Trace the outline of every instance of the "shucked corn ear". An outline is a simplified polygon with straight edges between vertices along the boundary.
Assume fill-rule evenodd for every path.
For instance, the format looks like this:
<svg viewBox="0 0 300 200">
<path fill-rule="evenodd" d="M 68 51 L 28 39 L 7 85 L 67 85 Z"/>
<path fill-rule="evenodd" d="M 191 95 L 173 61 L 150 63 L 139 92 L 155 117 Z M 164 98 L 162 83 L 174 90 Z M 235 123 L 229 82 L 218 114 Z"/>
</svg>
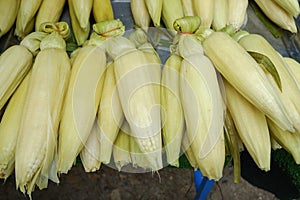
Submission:
<svg viewBox="0 0 300 200">
<path fill-rule="evenodd" d="M 255 1 L 260 8 L 267 17 L 276 24 L 280 27 L 293 33 L 296 33 L 297 31 L 295 20 L 292 15 L 287 12 L 280 6 L 272 0 L 255 0 Z"/>
<path fill-rule="evenodd" d="M 9 177 L 14 170 L 15 158 L 15 152 L 16 146 L 19 130 L 20 125 L 25 101 L 27 93 L 27 89 L 29 84 L 30 78 L 31 73 L 29 72 L 13 94 L 6 108 L 3 116 L 0 123 L 0 138 L 1 136 L 0 145 L 0 177 L 5 179 Z"/>
<path fill-rule="evenodd" d="M 214 0 L 193 0 L 193 4 L 194 12 L 195 15 L 200 17 L 201 21 L 201 27 L 208 28 L 210 28 L 211 25 L 213 20 L 214 12 L 214 4 L 215 4 Z"/>
<path fill-rule="evenodd" d="M 174 30 L 173 24 L 176 19 L 184 17 L 183 9 L 181 0 L 163 0 L 162 11 L 162 19 L 167 29 Z"/>
<path fill-rule="evenodd" d="M 164 146 L 167 156 L 167 160 L 169 164 L 174 166 L 179 167 L 179 163 L 178 159 L 180 155 L 181 143 L 184 132 L 184 117 L 180 99 L 180 84 L 179 86 L 180 78 L 180 71 L 182 59 L 178 54 L 172 53 L 167 60 L 164 66 L 162 74 L 162 81 L 161 96 L 162 110 L 161 108 L 162 116 L 162 129 L 163 136 Z"/>
<path fill-rule="evenodd" d="M 248 0 L 228 0 L 228 24 L 234 27 L 236 29 L 234 30 L 239 30 L 247 19 L 247 14 Z"/>
<path fill-rule="evenodd" d="M 59 157 L 58 164 L 58 171 L 61 173 L 67 173 L 72 166 L 76 158 L 84 146 L 87 140 L 93 126 L 100 100 L 104 78 L 104 74 L 106 66 L 106 58 L 104 50 L 101 47 L 88 45 L 83 47 L 76 53 L 72 63 L 72 70 L 67 92 L 62 111 L 62 118 L 59 131 L 60 136 L 59 139 L 58 153 Z"/>
<path fill-rule="evenodd" d="M 11 29 L 15 22 L 17 16 L 20 3 L 20 0 L 8 0 L 10 1 L 4 0 L 0 0 L 0 14 L 1 12 L 0 21 L 0 38 L 4 35 Z"/>
<path fill-rule="evenodd" d="M 292 73 L 289 69 L 287 64 L 284 61 L 282 57 L 272 46 L 264 37 L 258 34 L 246 34 L 239 40 L 239 44 L 245 49 L 250 52 L 258 53 L 263 55 L 270 59 L 277 71 L 280 78 L 281 88 L 279 88 L 274 79 L 267 71 L 268 76 L 272 80 L 270 80 L 275 88 L 278 92 L 282 102 L 287 111 L 288 115 L 293 123 L 293 125 L 297 131 L 300 131 L 300 104 L 299 106 L 300 98 L 300 89 Z"/>
<path fill-rule="evenodd" d="M 68 56 L 66 52 L 66 45 L 64 39 L 56 32 L 54 32 L 42 40 L 41 45 L 41 49 L 36 58 L 33 66 L 24 107 L 17 144 L 15 162 L 16 185 L 22 192 L 30 195 L 36 183 L 40 189 L 47 187 L 48 179 L 58 183 L 56 167 L 52 168 L 53 164 L 56 165 L 57 135 L 60 118 L 61 109 L 68 81 L 70 70 L 70 64 Z"/>
<path fill-rule="evenodd" d="M 114 14 L 112 6 L 110 0 L 93 0 L 92 12 L 96 23 L 107 20 L 113 20 L 114 18 Z"/>
<path fill-rule="evenodd" d="M 275 2 L 279 5 L 285 10 L 296 18 L 297 18 L 300 12 L 299 3 L 299 1 L 297 0 L 289 0 L 285 1 L 281 0 L 274 0 L 274 2 Z"/>
<path fill-rule="evenodd" d="M 21 45 L 15 45 L 11 47 L 10 47 L 1 54 L 0 59 L 0 73 L 2 76 L 0 80 L 0 109 L 3 108 L 3 107 L 20 83 L 26 75 L 32 66 L 33 59 L 33 55 L 31 53 L 25 46 Z"/>
<path fill-rule="evenodd" d="M 148 10 L 150 16 L 155 27 L 159 27 L 160 26 L 161 16 L 163 1 L 164 0 L 145 0 L 145 3 Z"/>
<path fill-rule="evenodd" d="M 259 168 L 266 171 L 270 170 L 271 152 L 271 145 L 268 127 L 265 115 L 249 102 L 240 94 L 224 79 L 224 83 L 226 94 L 226 103 L 233 119 L 235 126 L 240 137 L 242 141 L 246 147 L 251 156 Z"/>
<path fill-rule="evenodd" d="M 58 22 L 62 14 L 64 5 L 65 5 L 66 0 L 43 0 L 41 4 L 39 9 L 38 9 L 35 21 L 35 31 L 39 31 L 39 29 L 42 23 L 48 22 L 52 22 L 53 23 Z"/>
<path fill-rule="evenodd" d="M 125 117 L 129 124 L 132 134 L 137 141 L 142 152 L 145 153 L 151 165 L 152 170 L 158 170 L 162 167 L 161 147 L 162 149 L 161 133 L 160 106 L 159 108 L 160 100 L 160 90 L 159 90 L 161 71 L 161 66 L 156 63 L 149 62 L 146 55 L 141 51 L 136 49 L 134 44 L 129 40 L 121 35 L 107 40 L 107 52 L 114 60 L 116 82 L 122 107 Z"/>
<path fill-rule="evenodd" d="M 16 23 L 15 35 L 19 38 L 23 39 L 26 35 L 30 33 L 33 28 L 34 30 L 34 23 L 36 14 L 42 2 L 42 0 L 22 0 L 20 3 L 20 5 L 17 16 Z"/>
<path fill-rule="evenodd" d="M 100 138 L 101 144 L 100 149 L 100 159 L 102 163 L 107 164 L 110 162 L 114 143 L 117 137 L 120 128 L 123 122 L 124 118 L 124 114 L 121 105 L 116 85 L 116 81 L 114 71 L 114 63 L 110 62 L 107 66 L 105 74 L 105 78 L 99 107 L 98 112 L 98 116 L 97 120 L 100 127 Z"/>
<path fill-rule="evenodd" d="M 151 22 L 151 18 L 144 0 L 131 0 L 130 3 L 131 12 L 132 14 L 135 25 L 136 25 L 139 27 L 144 29 L 145 31 L 149 27 Z"/>
<path fill-rule="evenodd" d="M 267 120 L 269 127 L 271 136 L 275 139 L 275 141 L 279 143 L 282 147 L 292 155 L 294 159 L 297 164 L 300 164 L 300 137 L 299 133 L 295 134 L 288 131 L 284 131 L 280 128 L 273 122 L 271 120 L 267 119 Z"/>
<path fill-rule="evenodd" d="M 294 131 L 293 125 L 278 95 L 268 79 L 262 68 L 258 64 L 246 51 L 245 49 L 226 33 L 222 32 L 213 32 L 203 42 L 204 53 L 210 58 L 214 65 L 218 70 L 231 85 L 251 103 L 254 105 L 283 129 L 286 130 Z"/>
<path fill-rule="evenodd" d="M 182 35 L 179 40 L 178 49 L 179 49 L 179 53 L 183 58 L 181 66 L 180 89 L 181 99 L 186 125 L 188 138 L 191 143 L 191 148 L 196 159 L 198 165 L 202 173 L 210 179 L 219 180 L 222 176 L 223 167 L 225 159 L 225 148 L 223 128 L 224 122 L 223 100 L 220 91 L 215 68 L 209 59 L 203 54 L 203 50 L 201 45 L 193 35 Z"/>
<path fill-rule="evenodd" d="M 89 135 L 87 140 L 85 144 L 84 143 L 84 147 L 81 151 L 80 154 L 80 158 L 82 162 L 85 172 L 94 172 L 100 169 L 101 164 L 100 157 L 100 140 L 99 135 L 100 130 L 97 121 L 96 117 L 95 120 L 95 121 Z"/>
</svg>

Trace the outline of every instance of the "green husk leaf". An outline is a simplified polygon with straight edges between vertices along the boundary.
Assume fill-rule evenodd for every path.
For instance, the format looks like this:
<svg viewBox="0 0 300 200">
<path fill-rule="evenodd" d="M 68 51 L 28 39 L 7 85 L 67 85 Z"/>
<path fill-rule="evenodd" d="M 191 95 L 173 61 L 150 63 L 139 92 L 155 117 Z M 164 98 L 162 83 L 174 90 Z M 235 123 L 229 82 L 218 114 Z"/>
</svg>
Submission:
<svg viewBox="0 0 300 200">
<path fill-rule="evenodd" d="M 201 21 L 200 17 L 196 16 L 186 16 L 175 20 L 173 24 L 174 29 L 178 32 L 183 33 L 194 33 L 199 27 L 201 23 Z"/>
<path fill-rule="evenodd" d="M 49 34 L 53 32 L 57 32 L 60 35 L 65 39 L 66 39 L 70 36 L 70 32 L 69 25 L 65 22 L 59 22 L 55 23 L 45 22 L 40 25 L 39 31 L 44 32 Z"/>
<path fill-rule="evenodd" d="M 280 77 L 278 71 L 277 71 L 275 66 L 270 59 L 266 56 L 260 53 L 256 52 L 248 51 L 248 52 L 256 61 L 264 70 L 266 70 L 271 74 L 274 79 L 280 90 L 281 91 L 282 91 L 282 87 Z"/>
<path fill-rule="evenodd" d="M 51 34 L 47 36 L 41 41 L 40 45 L 40 49 L 42 50 L 48 48 L 53 48 L 64 49 L 62 50 L 66 51 L 66 43 L 62 36 L 56 32 L 52 32 Z"/>
<path fill-rule="evenodd" d="M 112 37 L 120 35 L 123 35 L 125 31 L 125 27 L 122 22 L 118 19 L 114 20 L 109 20 L 100 22 L 93 25 L 93 30 L 98 34 L 104 37 Z"/>
</svg>

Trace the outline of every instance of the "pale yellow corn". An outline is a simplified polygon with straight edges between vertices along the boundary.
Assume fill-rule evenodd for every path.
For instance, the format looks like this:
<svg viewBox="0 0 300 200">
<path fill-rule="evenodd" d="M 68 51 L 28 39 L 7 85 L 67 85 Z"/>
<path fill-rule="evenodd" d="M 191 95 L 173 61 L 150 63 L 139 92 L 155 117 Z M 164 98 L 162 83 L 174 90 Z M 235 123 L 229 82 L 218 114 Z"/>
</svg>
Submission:
<svg viewBox="0 0 300 200">
<path fill-rule="evenodd" d="M 35 17 L 42 2 L 42 0 L 23 0 L 20 2 L 20 6 L 19 8 L 17 17 L 16 21 L 16 25 L 15 34 L 18 38 L 23 39 L 26 35 L 30 33 L 34 27 L 34 25 Z"/>
<path fill-rule="evenodd" d="M 111 2 L 110 0 L 93 0 L 93 4 L 92 11 L 94 19 L 95 19 L 96 23 L 107 20 L 113 20 L 114 18 L 114 14 Z"/>
<path fill-rule="evenodd" d="M 285 10 L 296 18 L 297 18 L 300 12 L 299 3 L 299 1 L 297 0 L 274 0 L 274 2 L 275 2 Z"/>
<path fill-rule="evenodd" d="M 242 26 L 247 18 L 247 14 L 248 0 L 228 0 L 228 24 L 232 26 L 237 30 L 239 30 Z"/>
<path fill-rule="evenodd" d="M 162 145 L 161 136 L 160 101 L 160 89 L 161 66 L 154 62 L 150 62 L 145 53 L 136 49 L 134 43 L 122 36 L 118 36 L 107 40 L 107 49 L 108 53 L 114 60 L 116 82 L 123 111 L 128 122 L 133 135 L 137 141 L 142 152 L 146 154 L 147 158 L 151 164 L 154 171 L 162 168 L 162 162 L 161 151 Z M 157 152 L 154 157 L 153 152 Z"/>
<path fill-rule="evenodd" d="M 194 12 L 195 15 L 200 17 L 201 21 L 201 27 L 208 28 L 210 28 L 211 25 L 213 20 L 214 12 L 214 4 L 215 4 L 214 0 L 193 0 L 193 4 Z"/>
<path fill-rule="evenodd" d="M 31 53 L 25 46 L 21 45 L 15 45 L 10 47 L 1 54 L 0 59 L 0 73 L 2 77 L 1 76 L 0 83 L 0 109 L 2 109 L 5 104 L 13 93 L 20 83 L 24 78 L 32 66 L 33 58 L 32 54 Z"/>
<path fill-rule="evenodd" d="M 66 0 L 43 0 L 39 9 L 36 16 L 35 25 L 35 31 L 39 31 L 40 26 L 42 23 L 49 22 L 54 22 L 52 23 L 58 22 L 62 14 L 63 10 Z"/>
<path fill-rule="evenodd" d="M 256 52 L 267 56 L 274 65 L 277 71 L 280 78 L 281 84 L 281 89 L 280 91 L 272 76 L 267 73 L 270 78 L 273 85 L 278 92 L 282 102 L 283 102 L 284 106 L 287 111 L 288 115 L 293 123 L 294 128 L 298 131 L 300 131 L 300 89 L 292 73 L 289 69 L 287 64 L 284 61 L 282 57 L 266 39 L 262 36 L 258 34 L 247 34 L 239 40 L 239 44 L 248 51 L 252 52 Z"/>
<path fill-rule="evenodd" d="M 300 134 L 298 133 L 292 133 L 288 131 L 284 131 L 280 128 L 273 122 L 271 120 L 267 119 L 270 131 L 271 136 L 277 141 L 279 145 L 280 145 L 293 156 L 294 159 L 297 164 L 300 164 Z"/>
<path fill-rule="evenodd" d="M 230 0 L 213 0 L 215 1 L 214 6 L 214 14 L 212 24 L 212 28 L 215 30 L 219 30 L 223 28 L 227 25 L 228 21 L 229 10 L 228 6 L 229 8 L 228 1 Z"/>
<path fill-rule="evenodd" d="M 163 0 L 145 0 L 145 3 L 150 16 L 155 27 L 160 27 L 161 17 L 162 10 Z"/>
<path fill-rule="evenodd" d="M 293 125 L 282 103 L 280 98 L 271 84 L 263 70 L 251 56 L 247 53 L 245 49 L 234 40 L 226 33 L 220 32 L 214 32 L 205 39 L 203 43 L 204 53 L 210 58 L 214 65 L 218 70 L 231 85 L 251 103 L 255 106 L 282 128 L 286 130 L 294 131 Z"/>
<path fill-rule="evenodd" d="M 58 128 L 61 116 L 61 109 L 67 86 L 70 70 L 70 62 L 66 50 L 66 45 L 64 40 L 54 32 L 54 33 L 45 38 L 41 43 L 41 50 L 36 57 L 32 70 L 27 96 L 25 102 L 16 149 L 15 164 L 16 185 L 24 194 L 25 190 L 30 195 L 36 183 L 40 189 L 47 187 L 48 179 L 58 182 L 57 174 L 53 172 L 52 164 L 56 158 L 57 138 Z"/>
<path fill-rule="evenodd" d="M 223 102 L 217 78 L 216 70 L 210 60 L 203 53 L 202 45 L 191 35 L 182 35 L 178 45 L 179 53 L 183 58 L 180 73 L 180 87 L 181 101 L 184 113 L 188 137 L 191 144 L 191 148 L 194 154 L 201 172 L 210 179 L 219 180 L 222 176 L 222 172 L 225 159 L 225 147 L 223 129 L 224 123 L 223 114 Z"/>
<path fill-rule="evenodd" d="M 62 112 L 62 120 L 60 126 L 59 133 L 60 135 L 59 140 L 58 153 L 59 157 L 58 164 L 58 171 L 61 173 L 67 173 L 72 166 L 76 158 L 82 149 L 87 140 L 93 125 L 100 101 L 102 90 L 106 65 L 106 58 L 104 50 L 96 46 L 84 46 L 78 51 L 73 59 L 70 81 Z"/>
<path fill-rule="evenodd" d="M 182 138 L 184 133 L 184 119 L 183 112 L 180 99 L 180 84 L 179 86 L 180 78 L 180 71 L 182 59 L 179 55 L 175 54 L 171 54 L 167 60 L 164 66 L 162 77 L 161 97 L 162 109 L 162 131 L 163 135 L 164 147 L 167 156 L 167 160 L 169 164 L 174 166 L 179 167 L 179 163 L 178 159 L 180 155 L 180 151 Z"/>
<path fill-rule="evenodd" d="M 181 0 L 163 0 L 162 10 L 162 14 L 161 16 L 164 23 L 167 29 L 174 30 L 173 24 L 175 20 L 180 18 L 184 17 L 183 8 Z"/>
<path fill-rule="evenodd" d="M 20 4 L 20 0 L 8 0 L 10 1 L 4 0 L 0 0 L 0 14 L 1 12 L 0 21 L 0 38 L 4 35 L 11 29 L 15 22 Z"/>
<path fill-rule="evenodd" d="M 0 138 L 1 136 L 0 145 L 0 178 L 6 179 L 10 176 L 14 169 L 15 159 L 15 152 L 18 135 L 24 106 L 25 98 L 26 100 L 27 90 L 30 79 L 30 72 L 29 72 L 13 94 L 6 108 L 3 116 L 0 123 Z"/>
<path fill-rule="evenodd" d="M 296 23 L 295 20 L 292 15 L 287 12 L 281 7 L 273 0 L 254 0 L 261 9 L 266 16 L 272 21 L 280 27 L 293 33 L 296 33 L 297 31 Z"/>
<path fill-rule="evenodd" d="M 81 151 L 80 154 L 80 158 L 82 162 L 85 172 L 94 172 L 100 169 L 101 164 L 100 157 L 100 139 L 99 137 L 100 133 L 100 129 L 98 125 L 96 118 L 92 128 L 87 140 L 85 144 L 84 143 L 84 147 Z"/>
<path fill-rule="evenodd" d="M 230 112 L 236 128 L 239 135 L 243 143 L 258 167 L 263 170 L 266 171 L 270 170 L 271 156 L 271 145 L 269 132 L 267 122 L 264 114 L 260 111 L 253 105 L 249 102 L 240 94 L 224 79 L 224 83 L 226 94 L 226 104 Z"/>
<path fill-rule="evenodd" d="M 116 85 L 116 81 L 114 71 L 114 63 L 110 62 L 107 66 L 105 78 L 99 107 L 98 112 L 98 116 L 97 120 L 100 127 L 100 138 L 101 142 L 100 151 L 100 159 L 102 163 L 107 164 L 110 162 L 114 143 L 117 137 L 120 128 L 123 122 L 124 118 L 124 114 L 121 105 Z"/>
</svg>

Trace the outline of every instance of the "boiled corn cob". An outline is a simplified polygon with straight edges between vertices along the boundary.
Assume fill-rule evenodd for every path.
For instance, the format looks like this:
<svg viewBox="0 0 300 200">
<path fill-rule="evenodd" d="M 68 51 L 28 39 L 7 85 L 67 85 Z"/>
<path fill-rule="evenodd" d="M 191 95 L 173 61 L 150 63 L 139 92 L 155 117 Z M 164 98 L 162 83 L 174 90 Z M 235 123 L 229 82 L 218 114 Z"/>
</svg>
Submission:
<svg viewBox="0 0 300 200">
<path fill-rule="evenodd" d="M 247 53 L 245 49 L 230 37 L 227 33 L 221 32 L 213 32 L 203 42 L 204 53 L 210 58 L 214 65 L 227 81 L 251 103 L 264 113 L 284 130 L 289 130 L 294 132 L 294 127 L 278 95 L 269 81 L 266 75 L 262 69 L 252 57 Z"/>
<path fill-rule="evenodd" d="M 294 16 L 296 18 L 297 18 L 300 12 L 299 3 L 299 1 L 297 0 L 289 0 L 285 1 L 281 0 L 274 0 L 274 2 L 275 2 L 290 14 Z"/>
<path fill-rule="evenodd" d="M 63 10 L 66 0 L 43 0 L 41 4 L 39 9 L 38 9 L 35 21 L 35 31 L 39 31 L 39 29 L 42 23 L 47 22 L 51 22 L 55 23 L 58 22 L 62 14 Z"/>
<path fill-rule="evenodd" d="M 62 118 L 59 131 L 60 136 L 59 138 L 58 153 L 59 157 L 58 164 L 58 171 L 61 173 L 67 173 L 72 166 L 76 158 L 84 146 L 87 140 L 94 123 L 101 96 L 104 78 L 104 74 L 106 66 L 106 58 L 104 50 L 100 47 L 96 46 L 85 46 L 77 51 L 74 58 L 73 58 L 71 75 L 67 93 L 62 112 Z"/>
<path fill-rule="evenodd" d="M 0 14 L 1 12 L 0 21 L 0 38 L 4 35 L 11 29 L 15 22 L 18 12 L 20 4 L 20 0 L 9 0 L 11 1 L 4 0 L 0 0 Z"/>
<path fill-rule="evenodd" d="M 191 142 L 191 148 L 196 158 L 197 163 L 202 173 L 210 179 L 219 180 L 222 176 L 222 172 L 225 159 L 225 148 L 223 128 L 224 123 L 223 114 L 223 100 L 221 95 L 216 73 L 214 66 L 208 58 L 204 56 L 202 46 L 193 35 L 182 35 L 178 45 L 179 53 L 183 58 L 180 73 L 180 87 L 181 101 L 184 113 L 188 137 Z"/>
<path fill-rule="evenodd" d="M 260 111 L 253 105 L 250 103 L 240 94 L 224 79 L 224 83 L 226 92 L 226 104 L 229 110 L 234 122 L 235 126 L 240 137 L 243 143 L 247 149 L 257 166 L 261 169 L 265 171 L 270 170 L 271 156 L 271 145 L 269 132 L 267 122 L 264 114 Z"/>
<path fill-rule="evenodd" d="M 135 25 L 136 25 L 141 28 L 145 30 L 149 27 L 151 22 L 151 18 L 145 3 L 145 0 L 131 0 L 130 3 L 131 12 L 132 14 Z"/>
<path fill-rule="evenodd" d="M 169 164 L 174 166 L 179 167 L 179 163 L 178 159 L 180 154 L 180 150 L 182 138 L 184 133 L 184 119 L 183 112 L 180 99 L 180 88 L 179 84 L 180 78 L 180 71 L 182 59 L 178 54 L 172 53 L 167 60 L 164 66 L 162 74 L 161 100 L 162 106 L 162 131 L 163 135 L 164 147 L 167 156 L 167 160 Z"/>
<path fill-rule="evenodd" d="M 96 119 L 95 117 L 95 121 L 92 128 L 87 140 L 85 144 L 84 143 L 84 147 L 81 151 L 80 154 L 80 158 L 82 162 L 85 172 L 94 172 L 100 169 L 101 164 L 100 157 L 100 139 L 99 137 L 100 133 L 100 129 Z"/>
<path fill-rule="evenodd" d="M 161 150 L 162 146 L 161 135 L 160 129 L 161 131 L 160 109 L 158 105 L 160 104 L 160 93 L 159 89 L 161 72 L 161 66 L 156 63 L 150 63 L 145 54 L 141 51 L 136 49 L 134 44 L 129 40 L 121 35 L 107 40 L 107 52 L 114 60 L 116 82 L 123 111 L 124 111 L 125 117 L 129 124 L 133 135 L 137 141 L 142 152 L 146 154 L 147 158 L 151 164 L 152 171 L 162 168 L 162 163 Z M 154 157 L 153 151 L 156 153 Z"/>
<path fill-rule="evenodd" d="M 246 19 L 247 21 L 247 14 L 248 0 L 228 0 L 228 24 L 234 27 L 236 29 L 234 30 L 239 30 L 245 22 Z"/>
<path fill-rule="evenodd" d="M 0 178 L 6 179 L 10 176 L 14 169 L 15 165 L 15 152 L 16 146 L 22 115 L 23 108 L 27 93 L 27 89 L 29 84 L 31 72 L 29 72 L 13 94 L 8 104 L 0 123 L 0 138 L 1 136 L 0 145 Z"/>
<path fill-rule="evenodd" d="M 201 27 L 208 28 L 210 28 L 211 25 L 213 20 L 214 12 L 214 4 L 215 4 L 214 0 L 193 0 L 193 4 L 194 12 L 195 15 L 200 17 L 201 19 Z"/>
<path fill-rule="evenodd" d="M 56 32 L 54 32 L 41 41 L 41 49 L 36 58 L 32 70 L 27 96 L 25 102 L 16 149 L 15 164 L 16 185 L 22 192 L 30 195 L 36 183 L 40 189 L 47 187 L 48 179 L 58 182 L 55 168 L 52 168 L 56 152 L 57 142 L 57 135 L 60 118 L 61 109 L 68 81 L 70 70 L 70 64 L 68 56 L 66 52 L 66 45 L 64 39 Z"/>
<path fill-rule="evenodd" d="M 276 24 L 280 27 L 293 33 L 297 33 L 297 29 L 295 21 L 292 15 L 286 12 L 285 10 L 272 0 L 255 0 L 255 1 L 260 8 L 267 17 Z"/>
<path fill-rule="evenodd" d="M 299 86 L 295 80 L 295 78 L 284 61 L 282 57 L 272 46 L 264 37 L 258 34 L 246 34 L 237 42 L 245 49 L 250 52 L 255 52 L 263 55 L 269 58 L 274 65 L 279 75 L 281 84 L 281 88 L 278 87 L 274 80 L 272 76 L 268 75 L 272 80 L 271 81 L 278 92 L 281 99 L 294 126 L 297 131 L 300 131 L 300 106 L 298 102 L 300 101 L 300 90 Z"/>
<path fill-rule="evenodd" d="M 100 127 L 100 138 L 101 142 L 100 151 L 100 159 L 102 163 L 107 164 L 110 162 L 114 143 L 117 137 L 120 128 L 123 122 L 124 118 L 124 114 L 121 105 L 116 85 L 116 81 L 114 71 L 114 64 L 115 63 L 111 62 L 107 64 L 106 72 L 100 103 L 98 111 L 98 124 Z"/>
<path fill-rule="evenodd" d="M 93 4 L 92 9 L 93 16 L 96 22 L 96 23 L 107 20 L 113 20 L 114 18 L 114 14 L 111 2 L 110 0 L 93 0 Z"/>
<path fill-rule="evenodd" d="M 16 21 L 16 25 L 15 34 L 19 39 L 22 39 L 34 29 L 34 25 L 35 17 L 42 2 L 42 0 L 23 0 L 20 2 L 20 6 L 19 8 L 17 17 Z"/>
</svg>

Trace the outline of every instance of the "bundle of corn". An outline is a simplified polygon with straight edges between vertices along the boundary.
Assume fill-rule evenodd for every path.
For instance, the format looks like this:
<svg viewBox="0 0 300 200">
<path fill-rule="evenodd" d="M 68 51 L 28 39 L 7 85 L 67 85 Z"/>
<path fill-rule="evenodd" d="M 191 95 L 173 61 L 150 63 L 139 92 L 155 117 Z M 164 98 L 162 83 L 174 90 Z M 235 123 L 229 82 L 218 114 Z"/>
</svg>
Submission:
<svg viewBox="0 0 300 200">
<path fill-rule="evenodd" d="M 36 184 L 41 189 L 46 188 L 48 184 L 48 179 L 58 183 L 56 164 L 57 160 L 57 139 L 58 128 L 61 117 L 61 110 L 70 73 L 70 63 L 69 58 L 66 52 L 66 45 L 62 35 L 60 35 L 62 29 L 68 29 L 68 25 L 63 22 L 52 26 L 55 27 L 52 33 L 41 40 L 40 47 L 41 51 L 37 54 L 32 69 L 30 79 L 27 90 L 26 98 L 23 107 L 22 116 L 20 122 L 19 133 L 16 146 L 15 163 L 16 186 L 24 193 L 26 192 L 30 196 Z"/>
</svg>

